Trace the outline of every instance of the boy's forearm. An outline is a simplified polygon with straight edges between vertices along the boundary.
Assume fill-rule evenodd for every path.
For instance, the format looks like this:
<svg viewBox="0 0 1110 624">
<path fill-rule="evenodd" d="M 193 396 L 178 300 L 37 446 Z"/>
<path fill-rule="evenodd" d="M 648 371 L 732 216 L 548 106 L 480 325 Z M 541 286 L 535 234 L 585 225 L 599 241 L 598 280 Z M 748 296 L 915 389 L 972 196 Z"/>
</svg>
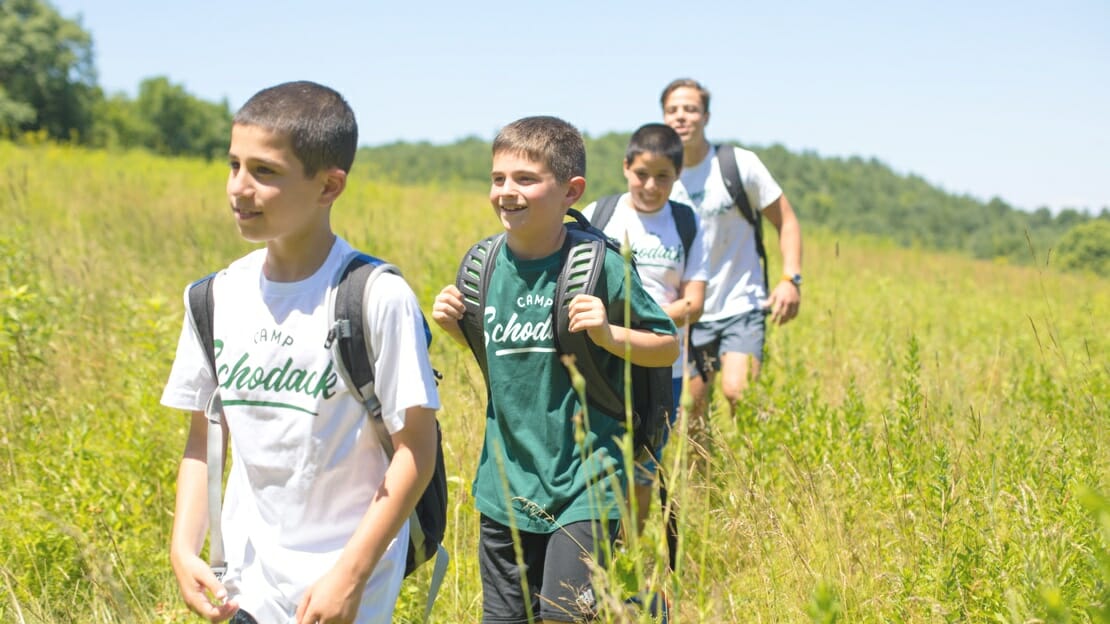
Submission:
<svg viewBox="0 0 1110 624">
<path fill-rule="evenodd" d="M 184 454 L 179 467 L 176 484 L 175 512 L 171 540 L 171 553 L 197 555 L 202 551 L 207 526 L 207 420 L 203 412 L 194 412 L 191 416 L 190 430 Z"/>
<path fill-rule="evenodd" d="M 367 581 L 389 545 L 409 517 L 431 479 L 435 469 L 436 449 L 434 410 L 419 407 L 406 410 L 406 428 L 411 426 L 420 431 L 410 431 L 407 437 L 408 443 L 398 443 L 399 436 L 394 436 L 395 452 L 377 494 L 345 548 L 336 565 L 344 569 L 361 584 Z"/>
<path fill-rule="evenodd" d="M 626 342 L 630 343 L 631 349 L 629 360 L 634 364 L 641 366 L 669 366 L 676 360 L 679 354 L 679 343 L 675 335 L 665 334 L 659 334 L 648 330 L 632 329 L 610 325 L 613 340 L 611 344 L 601 345 L 605 350 L 624 359 Z"/>
</svg>

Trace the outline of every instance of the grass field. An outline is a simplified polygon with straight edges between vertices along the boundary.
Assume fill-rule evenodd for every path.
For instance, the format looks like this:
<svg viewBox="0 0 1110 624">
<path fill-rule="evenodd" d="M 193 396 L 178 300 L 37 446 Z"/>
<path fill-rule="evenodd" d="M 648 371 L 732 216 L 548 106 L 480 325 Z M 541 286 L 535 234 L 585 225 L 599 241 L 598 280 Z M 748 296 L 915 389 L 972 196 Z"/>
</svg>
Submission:
<svg viewBox="0 0 1110 624">
<path fill-rule="evenodd" d="M 1052 270 L 1049 250 L 1037 249 L 1035 267 L 1015 267 L 806 229 L 802 317 L 769 335 L 766 373 L 732 418 L 716 403 L 711 462 L 690 471 L 683 443 L 672 444 L 665 462 L 679 506 L 683 547 L 679 572 L 667 580 L 674 605 L 673 622 L 1110 622 L 1110 281 Z M 21 148 L 0 142 L 0 499 L 0 622 L 196 622 L 180 602 L 167 559 L 175 481 L 187 417 L 157 405 L 182 320 L 182 286 L 249 251 L 232 226 L 223 192 L 226 165 L 47 146 Z M 357 178 L 334 209 L 335 229 L 355 245 L 400 265 L 427 311 L 470 242 L 498 228 L 482 194 L 445 188 L 400 188 Z M 476 559 L 477 515 L 468 494 L 481 438 L 484 392 L 476 365 L 437 330 L 431 356 L 446 377 L 440 387 L 451 500 L 447 544 L 454 558 L 435 610 L 436 622 L 477 622 L 481 611 Z M 662 533 L 656 519 L 646 530 L 644 541 L 610 570 L 614 596 L 653 557 Z M 428 579 L 424 571 L 405 583 L 397 621 L 416 618 Z M 608 621 L 627 621 L 614 610 Z"/>
</svg>

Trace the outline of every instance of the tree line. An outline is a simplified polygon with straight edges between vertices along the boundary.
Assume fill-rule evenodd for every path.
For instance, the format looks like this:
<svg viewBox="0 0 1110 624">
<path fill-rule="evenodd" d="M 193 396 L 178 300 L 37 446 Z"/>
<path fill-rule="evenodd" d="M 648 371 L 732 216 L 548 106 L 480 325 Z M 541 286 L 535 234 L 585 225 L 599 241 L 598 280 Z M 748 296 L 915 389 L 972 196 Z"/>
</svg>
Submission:
<svg viewBox="0 0 1110 624">
<path fill-rule="evenodd" d="M 876 159 L 820 157 L 814 153 L 793 153 L 779 145 L 753 147 L 783 186 L 804 222 L 839 232 L 861 233 L 891 239 L 903 245 L 964 252 L 978 258 L 1007 260 L 1020 263 L 1038 262 L 1110 276 L 1110 208 L 1104 206 L 1098 216 L 1068 208 L 1054 214 L 1045 207 L 1030 213 L 1015 209 L 997 197 L 985 202 L 968 196 L 950 194 L 913 175 L 900 175 Z M 96 148 L 138 148 L 165 155 L 222 158 L 226 151 L 232 113 L 226 100 L 216 103 L 198 99 L 164 76 L 143 79 L 133 100 L 124 94 L 106 94 L 97 83 L 92 37 L 78 22 L 64 17 L 44 0 L 0 0 L 0 138 L 60 140 Z M 400 142 L 359 150 L 362 175 L 409 184 L 485 184 L 488 174 L 490 142 L 472 136 L 448 145 Z M 623 190 L 626 185 L 620 168 L 628 133 L 612 133 L 587 140 L 590 198 Z"/>
<path fill-rule="evenodd" d="M 222 157 L 226 151 L 231 115 L 227 101 L 213 103 L 194 97 L 165 77 L 152 77 L 141 81 L 136 98 L 132 99 L 123 94 L 106 94 L 97 83 L 92 37 L 79 23 L 61 16 L 51 5 L 41 0 L 0 0 L 0 136 L 17 139 L 47 139 L 98 148 L 143 148 L 159 154 L 182 156 Z"/>
<path fill-rule="evenodd" d="M 782 185 L 804 226 L 813 224 L 835 232 L 864 234 L 893 240 L 901 245 L 962 252 L 983 259 L 1002 259 L 1019 264 L 1040 263 L 1060 268 L 1083 270 L 1110 277 L 1110 208 L 1104 207 L 1097 216 L 1071 208 L 1054 213 L 1043 207 L 1031 212 L 1016 209 L 997 197 L 985 202 L 972 197 L 947 193 L 915 175 L 900 175 L 877 159 L 822 157 L 810 152 L 794 153 L 777 144 L 768 147 L 744 146 L 756 152 Z M 427 184 L 450 180 L 484 186 L 488 177 L 490 142 L 471 136 L 448 145 L 401 142 L 359 149 L 359 166 L 366 176 L 407 184 Z M 630 133 L 611 133 L 586 139 L 588 170 L 587 200 L 626 190 L 621 164 Z"/>
</svg>

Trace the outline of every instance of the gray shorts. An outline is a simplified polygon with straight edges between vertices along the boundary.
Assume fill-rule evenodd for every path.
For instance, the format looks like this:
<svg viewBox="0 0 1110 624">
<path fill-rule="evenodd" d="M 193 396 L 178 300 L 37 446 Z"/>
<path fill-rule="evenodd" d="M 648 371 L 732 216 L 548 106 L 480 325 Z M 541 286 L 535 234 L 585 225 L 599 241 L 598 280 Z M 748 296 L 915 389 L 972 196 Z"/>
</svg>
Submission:
<svg viewBox="0 0 1110 624">
<path fill-rule="evenodd" d="M 692 368 L 704 376 L 710 373 L 720 370 L 720 356 L 724 353 L 737 353 L 753 355 L 762 362 L 765 336 L 767 311 L 755 309 L 739 315 L 719 320 L 695 323 L 692 327 L 690 340 L 692 347 L 689 351 L 689 358 Z"/>
</svg>

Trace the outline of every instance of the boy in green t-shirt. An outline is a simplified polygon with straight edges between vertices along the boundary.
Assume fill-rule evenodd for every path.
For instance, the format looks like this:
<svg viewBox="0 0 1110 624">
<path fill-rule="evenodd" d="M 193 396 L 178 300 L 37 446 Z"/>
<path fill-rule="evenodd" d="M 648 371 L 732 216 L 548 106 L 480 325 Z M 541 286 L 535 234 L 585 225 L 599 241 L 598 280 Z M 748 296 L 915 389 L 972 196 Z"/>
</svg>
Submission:
<svg viewBox="0 0 1110 624">
<path fill-rule="evenodd" d="M 617 532 L 619 516 L 617 489 L 624 493 L 628 480 L 619 441 L 624 425 L 599 413 L 577 424 L 575 416 L 584 410 L 555 349 L 552 322 L 556 283 L 562 267 L 566 212 L 585 191 L 585 151 L 582 137 L 572 125 L 554 117 L 527 117 L 503 127 L 493 143 L 490 202 L 507 235 L 490 276 L 483 317 L 490 391 L 484 443 L 472 491 L 481 516 L 479 562 L 483 585 L 483 621 L 501 623 L 539 621 L 581 621 L 595 617 L 597 605 L 586 560 L 607 553 Z M 626 341 L 631 345 L 631 362 L 643 366 L 669 366 L 680 352 L 673 323 L 644 290 L 635 272 L 626 286 L 622 258 L 610 250 L 604 260 L 606 299 L 578 294 L 569 304 L 570 332 L 587 332 L 601 367 L 619 383 Z M 459 324 L 465 310 L 461 292 L 450 284 L 436 298 L 432 318 L 460 344 L 466 344 Z M 630 330 L 609 324 L 605 300 L 619 306 L 627 298 L 638 324 Z M 528 596 L 524 595 L 513 542 L 513 528 L 519 531 Z M 575 441 L 578 426 L 583 428 L 581 443 Z"/>
</svg>

